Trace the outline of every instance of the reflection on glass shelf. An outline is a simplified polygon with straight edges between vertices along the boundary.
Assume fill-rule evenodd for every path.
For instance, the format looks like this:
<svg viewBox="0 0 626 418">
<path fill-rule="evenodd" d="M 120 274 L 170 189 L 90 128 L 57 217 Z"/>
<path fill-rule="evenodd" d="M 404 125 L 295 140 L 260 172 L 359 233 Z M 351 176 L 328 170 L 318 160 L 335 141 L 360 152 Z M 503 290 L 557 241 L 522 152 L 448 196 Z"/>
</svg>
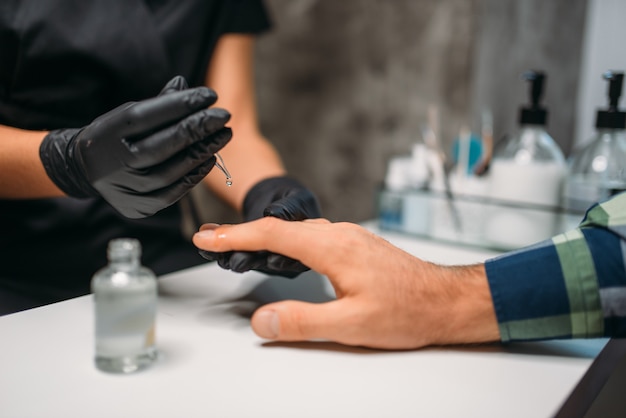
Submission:
<svg viewBox="0 0 626 418">
<path fill-rule="evenodd" d="M 495 200 L 465 195 L 450 198 L 444 193 L 419 190 L 410 190 L 394 191 L 384 189 L 378 192 L 378 221 L 381 229 L 396 231 L 423 237 L 498 250 L 509 250 L 523 247 L 549 238 L 559 233 L 575 228 L 583 218 L 585 212 L 572 212 L 558 208 Z"/>
</svg>

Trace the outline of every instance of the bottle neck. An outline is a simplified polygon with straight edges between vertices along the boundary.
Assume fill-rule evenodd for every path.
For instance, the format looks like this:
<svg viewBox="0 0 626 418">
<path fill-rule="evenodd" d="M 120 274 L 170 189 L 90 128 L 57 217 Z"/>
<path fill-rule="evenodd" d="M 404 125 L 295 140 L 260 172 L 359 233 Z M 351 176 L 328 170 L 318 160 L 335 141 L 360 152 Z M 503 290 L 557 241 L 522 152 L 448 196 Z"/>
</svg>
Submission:
<svg viewBox="0 0 626 418">
<path fill-rule="evenodd" d="M 545 126 L 541 125 L 522 125 L 519 135 L 520 146 L 525 147 L 529 147 L 542 146 L 548 143 L 553 141 L 552 139 L 545 129 Z"/>
<path fill-rule="evenodd" d="M 520 126 L 520 130 L 532 131 L 541 132 L 546 132 L 546 127 L 545 125 L 531 124 L 523 124 L 521 125 Z"/>
<path fill-rule="evenodd" d="M 138 268 L 140 265 L 140 261 L 137 257 L 122 257 L 111 259 L 109 263 L 111 267 L 120 270 L 130 270 Z"/>
<path fill-rule="evenodd" d="M 109 244 L 108 253 L 109 264 L 114 268 L 128 270 L 138 268 L 140 264 L 141 247 L 138 240 L 121 238 L 112 240 Z"/>
</svg>

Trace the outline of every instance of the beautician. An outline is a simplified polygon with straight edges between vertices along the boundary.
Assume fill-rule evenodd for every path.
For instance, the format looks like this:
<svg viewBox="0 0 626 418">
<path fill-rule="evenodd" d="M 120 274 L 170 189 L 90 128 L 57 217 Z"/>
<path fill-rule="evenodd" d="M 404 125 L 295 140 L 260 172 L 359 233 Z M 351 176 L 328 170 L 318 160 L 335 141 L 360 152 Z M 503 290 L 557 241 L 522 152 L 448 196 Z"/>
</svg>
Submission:
<svg viewBox="0 0 626 418">
<path fill-rule="evenodd" d="M 143 246 L 143 263 L 160 275 L 205 261 L 181 231 L 181 211 L 178 202 L 194 185 L 202 182 L 249 221 L 266 215 L 299 220 L 320 215 L 316 198 L 302 183 L 288 177 L 276 151 L 258 130 L 254 93 L 252 55 L 255 36 L 269 28 L 269 20 L 261 0 L 88 0 L 77 2 L 47 0 L 5 2 L 0 8 L 0 314 L 7 313 L 87 293 L 92 274 L 105 263 L 107 241 L 120 236 L 139 238 Z M 297 262 L 269 253 L 236 253 L 220 258 L 220 264 L 243 271 L 253 268 L 292 277 L 307 268 Z M 218 150 L 232 175 L 233 187 L 226 187 L 223 173 L 213 169 Z"/>
</svg>

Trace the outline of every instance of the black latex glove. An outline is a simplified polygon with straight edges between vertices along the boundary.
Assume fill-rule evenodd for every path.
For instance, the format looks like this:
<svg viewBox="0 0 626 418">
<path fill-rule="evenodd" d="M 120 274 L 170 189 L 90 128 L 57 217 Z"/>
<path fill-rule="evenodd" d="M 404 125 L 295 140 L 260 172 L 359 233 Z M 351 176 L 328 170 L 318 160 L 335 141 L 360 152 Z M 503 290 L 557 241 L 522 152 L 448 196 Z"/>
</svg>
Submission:
<svg viewBox="0 0 626 418">
<path fill-rule="evenodd" d="M 244 220 L 249 221 L 266 216 L 271 216 L 290 221 L 300 221 L 306 219 L 319 218 L 321 214 L 317 200 L 314 194 L 297 180 L 286 177 L 276 177 L 264 180 L 255 185 L 247 194 L 243 204 Z M 211 260 L 217 260 L 218 264 L 223 268 L 239 272 L 255 270 L 270 274 L 292 278 L 310 269 L 298 261 L 282 255 L 266 251 L 252 252 L 234 251 L 218 253 L 200 250 L 200 254 L 205 258 Z"/>
<path fill-rule="evenodd" d="M 203 87 L 188 89 L 184 78 L 179 76 L 169 81 L 157 97 L 137 102 L 128 102 L 99 117 L 87 126 L 79 129 L 52 130 L 44 139 L 40 147 L 40 157 L 48 175 L 55 184 L 69 196 L 81 198 L 102 196 L 114 209 L 129 218 L 140 218 L 149 216 L 175 203 L 205 177 L 215 164 L 215 153 L 229 141 L 232 135 L 230 129 L 224 127 L 231 115 L 227 111 L 217 108 L 207 108 L 217 100 L 217 94 L 211 89 Z"/>
</svg>

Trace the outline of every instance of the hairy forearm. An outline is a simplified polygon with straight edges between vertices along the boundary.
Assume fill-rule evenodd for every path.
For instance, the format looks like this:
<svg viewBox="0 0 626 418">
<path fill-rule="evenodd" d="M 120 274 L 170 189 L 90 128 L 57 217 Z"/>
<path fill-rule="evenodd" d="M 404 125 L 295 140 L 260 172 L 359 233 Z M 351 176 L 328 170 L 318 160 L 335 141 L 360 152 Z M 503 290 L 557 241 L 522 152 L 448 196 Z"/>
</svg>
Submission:
<svg viewBox="0 0 626 418">
<path fill-rule="evenodd" d="M 47 132 L 22 130 L 6 126 L 0 125 L 0 198 L 11 199 L 18 199 L 52 197 L 63 196 L 63 194 L 48 177 L 39 157 L 39 147 Z"/>
<path fill-rule="evenodd" d="M 480 343 L 500 340 L 500 338 L 496 316 L 484 266 L 482 263 L 478 265 L 455 267 L 440 266 L 440 273 L 445 281 L 445 289 L 441 290 L 448 294 L 449 300 L 447 308 L 449 312 L 449 319 L 442 329 L 441 343 L 446 344 L 469 343 Z"/>
</svg>

